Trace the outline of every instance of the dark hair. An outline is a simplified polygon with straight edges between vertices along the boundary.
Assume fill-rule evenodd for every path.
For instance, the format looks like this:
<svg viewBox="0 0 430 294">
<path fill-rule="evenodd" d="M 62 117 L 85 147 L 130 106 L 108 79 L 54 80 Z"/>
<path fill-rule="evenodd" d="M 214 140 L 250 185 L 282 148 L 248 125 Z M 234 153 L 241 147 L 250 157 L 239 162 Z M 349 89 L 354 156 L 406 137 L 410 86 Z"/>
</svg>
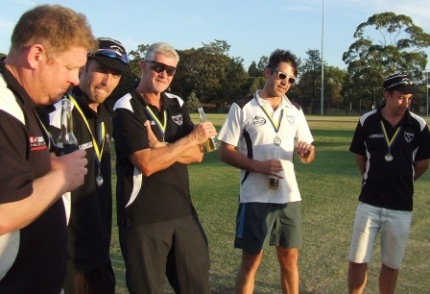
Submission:
<svg viewBox="0 0 430 294">
<path fill-rule="evenodd" d="M 267 66 L 269 68 L 274 69 L 278 66 L 280 62 L 285 62 L 290 64 L 293 68 L 294 75 L 297 76 L 298 69 L 297 58 L 295 55 L 290 52 L 291 51 L 278 49 L 274 51 L 273 51 L 269 58 L 269 62 Z"/>
</svg>

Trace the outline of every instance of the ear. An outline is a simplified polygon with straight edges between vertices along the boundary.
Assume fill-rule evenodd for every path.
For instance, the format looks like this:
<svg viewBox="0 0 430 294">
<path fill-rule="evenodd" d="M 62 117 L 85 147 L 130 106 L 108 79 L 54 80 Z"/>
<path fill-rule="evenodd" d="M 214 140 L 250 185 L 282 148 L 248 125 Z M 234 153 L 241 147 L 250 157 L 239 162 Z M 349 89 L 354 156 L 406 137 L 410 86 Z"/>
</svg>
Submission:
<svg viewBox="0 0 430 294">
<path fill-rule="evenodd" d="M 28 50 L 27 61 L 29 65 L 32 69 L 38 68 L 41 62 L 46 62 L 47 58 L 46 54 L 46 50 L 44 49 L 43 45 L 39 44 L 33 44 Z"/>
<path fill-rule="evenodd" d="M 265 78 L 266 78 L 270 77 L 272 72 L 271 71 L 270 69 L 266 67 L 264 70 L 264 74 Z"/>
</svg>

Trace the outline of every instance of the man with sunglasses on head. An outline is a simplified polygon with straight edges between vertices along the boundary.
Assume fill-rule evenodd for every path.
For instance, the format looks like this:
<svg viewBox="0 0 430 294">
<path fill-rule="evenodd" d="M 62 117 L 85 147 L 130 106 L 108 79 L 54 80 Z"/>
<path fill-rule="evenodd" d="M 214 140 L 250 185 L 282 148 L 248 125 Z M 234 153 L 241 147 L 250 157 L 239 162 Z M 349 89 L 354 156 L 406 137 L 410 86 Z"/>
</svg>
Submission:
<svg viewBox="0 0 430 294">
<path fill-rule="evenodd" d="M 173 47 L 166 43 L 155 43 L 148 48 L 145 57 L 141 62 L 142 75 L 137 87 L 118 100 L 114 107 L 117 115 L 114 119 L 114 133 L 117 156 L 117 177 L 118 217 L 126 224 L 126 265 L 129 276 L 129 290 L 131 294 L 162 293 L 165 274 L 176 293 L 199 294 L 210 293 L 209 280 L 209 261 L 207 241 L 190 196 L 187 164 L 203 161 L 203 152 L 201 146 L 207 139 L 216 135 L 216 131 L 212 123 L 206 122 L 194 126 L 190 118 L 189 111 L 181 98 L 165 91 L 172 82 L 180 56 Z"/>
<path fill-rule="evenodd" d="M 232 105 L 218 137 L 221 142 L 221 160 L 241 170 L 240 201 L 237 217 L 235 247 L 242 249 L 242 261 L 236 280 L 236 293 L 253 293 L 255 276 L 263 256 L 263 248 L 268 245 L 276 247 L 278 260 L 281 271 L 281 286 L 284 293 L 299 294 L 298 249 L 302 244 L 301 227 L 301 197 L 296 179 L 293 161 L 295 153 L 303 163 L 308 164 L 313 161 L 315 153 L 312 136 L 301 107 L 289 100 L 286 94 L 294 82 L 297 74 L 297 58 L 287 50 L 276 50 L 271 55 L 264 73 L 266 79 L 263 89 L 256 91 L 253 96 L 236 101 Z"/>
<path fill-rule="evenodd" d="M 113 294 L 115 290 L 115 279 L 109 255 L 111 237 L 112 217 L 111 160 L 110 154 L 112 133 L 112 121 L 113 111 L 104 103 L 118 85 L 123 74 L 129 71 L 128 56 L 124 46 L 117 40 L 110 38 L 98 38 L 98 50 L 88 55 L 87 64 L 80 69 L 80 81 L 79 86 L 74 87 L 69 97 L 72 103 L 72 110 L 73 130 L 80 148 L 86 150 L 88 161 L 88 173 L 85 178 L 84 185 L 72 192 L 70 198 L 64 195 L 66 202 L 70 207 L 70 216 L 68 226 L 68 252 L 67 269 L 64 289 L 66 294 L 87 294 L 94 293 Z M 57 139 L 61 128 L 61 101 L 56 105 L 56 111 L 51 114 L 51 133 Z"/>
<path fill-rule="evenodd" d="M 354 224 L 349 259 L 348 286 L 349 293 L 363 293 L 367 280 L 367 265 L 372 259 L 374 244 L 379 231 L 381 232 L 381 268 L 379 274 L 379 287 L 380 293 L 394 293 L 399 271 L 409 237 L 410 226 L 412 218 L 414 182 L 427 170 L 430 156 L 430 134 L 425 120 L 408 110 L 414 94 L 417 90 L 411 80 L 405 74 L 395 74 L 386 78 L 383 84 L 385 104 L 380 107 L 365 114 L 359 119 L 350 147 L 350 151 L 356 154 L 356 162 L 363 177 L 361 191 Z"/>
</svg>

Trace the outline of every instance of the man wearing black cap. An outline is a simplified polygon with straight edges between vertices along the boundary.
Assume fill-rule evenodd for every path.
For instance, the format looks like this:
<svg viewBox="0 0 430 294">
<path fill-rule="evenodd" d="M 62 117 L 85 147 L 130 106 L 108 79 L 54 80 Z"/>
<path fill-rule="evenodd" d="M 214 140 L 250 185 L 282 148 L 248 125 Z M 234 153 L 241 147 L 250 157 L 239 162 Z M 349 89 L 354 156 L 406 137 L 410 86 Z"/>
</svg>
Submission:
<svg viewBox="0 0 430 294">
<path fill-rule="evenodd" d="M 400 74 L 388 76 L 383 84 L 386 103 L 378 109 L 368 112 L 361 117 L 355 131 L 351 145 L 350 151 L 356 154 L 356 161 L 363 178 L 363 182 L 353 230 L 349 259 L 349 266 L 348 281 L 349 293 L 363 293 L 366 284 L 367 274 L 367 265 L 371 260 L 376 236 L 381 230 L 381 268 L 379 278 L 379 285 L 380 293 L 394 293 L 397 278 L 408 240 L 412 215 L 413 201 L 413 184 L 427 169 L 430 156 L 430 135 L 425 120 L 408 110 L 413 94 L 417 92 L 413 83 L 406 75 Z"/>
<path fill-rule="evenodd" d="M 71 205 L 68 229 L 68 254 L 67 273 L 65 283 L 65 293 L 101 293 L 105 294 L 114 293 L 115 289 L 115 280 L 109 256 L 112 220 L 112 202 L 110 153 L 112 129 L 111 118 L 113 113 L 103 102 L 108 98 L 119 83 L 122 74 L 129 70 L 127 53 L 122 44 L 116 40 L 109 38 L 98 38 L 98 50 L 89 56 L 85 67 L 81 68 L 79 86 L 73 88 L 70 98 L 73 106 L 72 115 L 73 123 L 73 130 L 79 144 L 79 148 L 87 151 L 88 165 L 88 172 L 83 186 L 71 193 L 71 197 L 64 196 L 65 204 Z M 61 107 L 57 102 L 55 112 L 51 113 L 51 131 L 56 139 L 59 135 Z"/>
</svg>

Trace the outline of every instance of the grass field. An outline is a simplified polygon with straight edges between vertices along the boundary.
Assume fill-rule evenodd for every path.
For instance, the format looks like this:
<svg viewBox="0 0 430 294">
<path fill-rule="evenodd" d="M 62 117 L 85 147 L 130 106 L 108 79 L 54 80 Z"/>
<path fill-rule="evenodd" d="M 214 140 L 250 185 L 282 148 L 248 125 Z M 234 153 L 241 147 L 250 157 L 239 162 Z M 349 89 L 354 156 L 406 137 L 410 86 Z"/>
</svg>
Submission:
<svg viewBox="0 0 430 294">
<path fill-rule="evenodd" d="M 321 293 L 327 294 L 346 293 L 347 258 L 351 233 L 361 178 L 355 163 L 354 155 L 347 151 L 358 117 L 327 117 L 311 116 L 307 118 L 314 137 L 317 152 L 315 161 L 310 165 L 296 164 L 296 172 L 303 200 L 303 227 L 304 243 L 300 253 L 300 293 L 312 294 Z M 189 166 L 192 197 L 209 241 L 211 264 L 211 281 L 213 293 L 223 294 L 234 293 L 234 280 L 239 265 L 241 252 L 233 248 L 234 226 L 238 200 L 239 174 L 238 170 L 219 161 L 218 151 L 206 155 L 203 163 Z M 427 172 L 415 185 L 414 216 L 409 244 L 398 282 L 397 293 L 430 293 L 430 282 L 428 278 L 430 271 L 430 229 L 430 176 Z M 279 271 L 274 248 L 269 248 L 265 251 L 262 264 L 257 275 L 255 293 L 281 294 L 279 283 Z M 117 293 L 127 293 L 124 280 L 124 267 L 119 249 L 116 226 L 114 224 L 111 255 L 117 279 Z M 369 265 L 369 279 L 366 293 L 378 293 L 377 277 L 379 269 L 379 248 L 377 244 L 373 262 Z M 225 115 L 210 114 L 209 118 L 218 127 L 222 124 Z M 172 293 L 167 284 L 165 293 Z"/>
</svg>

